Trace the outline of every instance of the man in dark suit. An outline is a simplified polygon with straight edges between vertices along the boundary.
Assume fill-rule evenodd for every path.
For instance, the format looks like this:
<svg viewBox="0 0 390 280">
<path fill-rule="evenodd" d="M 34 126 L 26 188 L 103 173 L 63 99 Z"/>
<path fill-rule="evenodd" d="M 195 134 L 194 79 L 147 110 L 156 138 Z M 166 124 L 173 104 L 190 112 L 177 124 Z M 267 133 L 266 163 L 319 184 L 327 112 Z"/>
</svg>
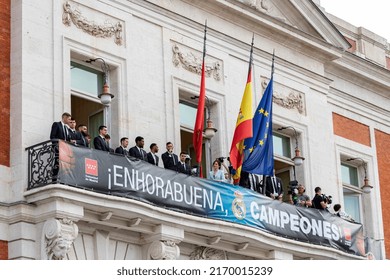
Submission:
<svg viewBox="0 0 390 280">
<path fill-rule="evenodd" d="M 171 142 L 167 142 L 166 145 L 167 152 L 166 152 L 161 155 L 163 163 L 165 169 L 170 169 L 176 171 L 177 171 L 177 164 L 179 161 L 179 160 L 177 155 L 173 153 L 173 145 Z"/>
<path fill-rule="evenodd" d="M 50 135 L 50 139 L 59 139 L 67 141 L 70 141 L 70 134 L 68 124 L 69 124 L 71 120 L 71 116 L 69 113 L 65 112 L 62 114 L 62 118 L 60 122 L 54 122 L 52 125 Z"/>
<path fill-rule="evenodd" d="M 189 175 L 191 175 L 191 167 L 189 163 L 191 159 L 188 154 L 187 152 L 182 151 L 180 154 L 180 159 L 178 163 L 177 164 L 177 172 L 182 173 Z"/>
<path fill-rule="evenodd" d="M 80 132 L 81 136 L 81 142 L 80 146 L 90 147 L 89 146 L 89 140 L 87 138 L 88 133 L 87 126 L 83 124 L 79 124 L 77 128 L 78 132 Z"/>
<path fill-rule="evenodd" d="M 144 138 L 140 136 L 135 137 L 135 141 L 136 145 L 129 150 L 129 155 L 136 158 L 146 161 L 147 161 L 147 154 L 143 148 L 144 146 Z"/>
<path fill-rule="evenodd" d="M 84 146 L 84 143 L 82 135 L 80 131 L 76 130 L 76 120 L 72 118 L 71 119 L 68 126 L 69 126 L 70 138 L 70 142 L 79 146 Z"/>
<path fill-rule="evenodd" d="M 100 150 L 109 152 L 109 146 L 105 139 L 105 135 L 106 135 L 108 131 L 106 126 L 102 125 L 99 128 L 99 135 L 95 137 L 93 143 L 94 143 L 94 147 L 96 150 Z"/>
<path fill-rule="evenodd" d="M 273 176 L 266 176 L 265 182 L 266 186 L 265 187 L 265 192 L 266 196 L 270 197 L 273 199 L 282 201 L 283 197 L 283 187 L 282 182 L 280 178 L 275 176 L 275 170 L 273 170 Z"/>
<path fill-rule="evenodd" d="M 70 133 L 68 125 L 69 124 L 71 119 L 71 115 L 69 113 L 65 112 L 62 115 L 61 121 L 53 123 L 51 128 L 50 137 L 51 140 L 56 139 L 58 139 L 66 141 L 70 141 Z M 53 144 L 53 151 L 55 155 L 53 168 L 52 169 L 52 183 L 56 183 L 58 179 L 59 167 L 59 154 L 58 143 L 56 142 L 52 142 Z"/>
<path fill-rule="evenodd" d="M 264 195 L 265 194 L 265 190 L 263 184 L 263 175 L 254 174 L 246 172 L 247 171 L 242 170 L 240 176 L 240 181 L 239 185 L 246 188 L 250 189 Z"/>
<path fill-rule="evenodd" d="M 127 150 L 128 144 L 129 142 L 127 137 L 122 137 L 120 141 L 121 145 L 115 149 L 115 153 L 120 154 L 127 156 L 128 155 L 128 151 Z"/>
<path fill-rule="evenodd" d="M 158 153 L 159 149 L 156 143 L 152 143 L 150 146 L 150 151 L 147 155 L 148 162 L 154 165 L 158 166 L 159 164 L 159 157 L 157 155 L 157 151 Z"/>
</svg>

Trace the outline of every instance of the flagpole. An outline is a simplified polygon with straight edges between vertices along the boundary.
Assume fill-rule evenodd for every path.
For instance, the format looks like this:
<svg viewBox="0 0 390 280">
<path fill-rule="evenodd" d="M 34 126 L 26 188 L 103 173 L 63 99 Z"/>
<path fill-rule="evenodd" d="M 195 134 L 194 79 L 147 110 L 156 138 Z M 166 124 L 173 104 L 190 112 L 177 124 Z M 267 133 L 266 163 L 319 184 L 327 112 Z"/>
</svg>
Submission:
<svg viewBox="0 0 390 280">
<path fill-rule="evenodd" d="M 251 71 L 253 62 L 253 56 L 254 40 L 254 34 L 253 32 L 252 39 L 250 53 L 249 61 L 248 76 L 248 81 L 249 79 L 249 75 L 251 75 Z"/>
<path fill-rule="evenodd" d="M 273 77 L 274 71 L 274 65 L 275 53 L 275 49 L 273 49 L 272 61 L 271 70 L 271 79 Z"/>
<path fill-rule="evenodd" d="M 193 140 L 193 144 L 195 152 L 195 158 L 198 165 L 196 173 L 197 176 L 202 177 L 202 167 L 201 169 L 202 155 L 203 134 L 204 126 L 204 113 L 206 93 L 205 90 L 205 67 L 206 45 L 207 23 L 207 19 L 205 22 L 204 33 L 203 56 L 202 61 L 201 80 L 199 98 L 195 123 L 194 128 Z"/>
<path fill-rule="evenodd" d="M 273 89 L 274 59 L 275 57 L 275 49 L 272 54 L 271 77 L 253 117 L 253 137 L 245 139 L 244 144 L 245 148 L 244 151 L 244 160 L 242 166 L 242 170 L 253 174 L 265 175 L 272 176 L 274 167 L 273 145 L 272 124 L 272 111 Z"/>
<path fill-rule="evenodd" d="M 254 34 L 253 32 L 252 39 L 249 60 L 249 66 L 247 80 L 237 119 L 236 126 L 233 137 L 230 151 L 229 155 L 231 164 L 233 168 L 232 175 L 233 173 L 234 184 L 240 183 L 239 182 L 241 172 L 241 168 L 243 160 L 244 140 L 247 138 L 252 137 L 252 120 L 253 116 L 252 103 L 252 74 L 253 60 L 254 38 Z"/>
</svg>

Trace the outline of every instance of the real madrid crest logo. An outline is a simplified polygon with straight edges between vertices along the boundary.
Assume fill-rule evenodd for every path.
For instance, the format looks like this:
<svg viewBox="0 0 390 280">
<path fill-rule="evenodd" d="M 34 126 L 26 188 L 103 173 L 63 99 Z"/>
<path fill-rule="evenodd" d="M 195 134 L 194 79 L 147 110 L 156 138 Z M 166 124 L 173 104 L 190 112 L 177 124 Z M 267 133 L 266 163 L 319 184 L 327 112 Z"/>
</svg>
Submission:
<svg viewBox="0 0 390 280">
<path fill-rule="evenodd" d="M 235 191 L 234 194 L 236 198 L 233 200 L 232 205 L 232 210 L 234 214 L 235 217 L 240 220 L 244 219 L 246 215 L 246 208 L 243 199 L 242 200 L 243 196 L 242 193 L 238 191 Z"/>
</svg>

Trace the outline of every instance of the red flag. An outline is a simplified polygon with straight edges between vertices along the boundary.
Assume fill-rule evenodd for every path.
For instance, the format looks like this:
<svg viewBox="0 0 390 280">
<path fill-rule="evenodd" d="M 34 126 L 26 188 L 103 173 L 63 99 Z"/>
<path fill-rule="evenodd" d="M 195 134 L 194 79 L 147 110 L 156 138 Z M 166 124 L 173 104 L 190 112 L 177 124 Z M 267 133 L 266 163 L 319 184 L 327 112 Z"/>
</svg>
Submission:
<svg viewBox="0 0 390 280">
<path fill-rule="evenodd" d="M 247 81 L 243 97 L 241 103 L 240 110 L 237 119 L 236 126 L 234 134 L 230 151 L 230 161 L 236 173 L 233 175 L 234 183 L 238 183 L 240 178 L 241 168 L 243 161 L 244 140 L 247 138 L 252 137 L 252 120 L 253 116 L 252 109 L 252 65 L 253 43 L 253 37 L 252 40 L 252 45 L 250 55 L 249 67 Z"/>
<path fill-rule="evenodd" d="M 203 136 L 204 122 L 205 100 L 206 96 L 205 87 L 205 65 L 206 43 L 206 29 L 207 27 L 205 23 L 204 40 L 203 59 L 202 64 L 201 77 L 201 81 L 199 99 L 197 110 L 196 121 L 195 121 L 193 137 L 193 144 L 195 152 L 196 157 L 196 161 L 198 164 L 199 176 L 202 177 L 201 165 L 202 157 L 202 150 Z"/>
</svg>

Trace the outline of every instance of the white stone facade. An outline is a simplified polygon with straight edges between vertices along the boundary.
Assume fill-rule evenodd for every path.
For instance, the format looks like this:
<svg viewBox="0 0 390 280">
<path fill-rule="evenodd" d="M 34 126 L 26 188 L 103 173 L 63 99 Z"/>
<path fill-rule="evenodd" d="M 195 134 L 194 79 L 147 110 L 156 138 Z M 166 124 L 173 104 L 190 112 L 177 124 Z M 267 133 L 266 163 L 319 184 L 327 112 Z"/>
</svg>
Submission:
<svg viewBox="0 0 390 280">
<path fill-rule="evenodd" d="M 11 150 L 11 168 L 0 167 L 0 195 L 0 240 L 9 240 L 9 259 L 44 259 L 44 224 L 55 218 L 59 237 L 64 219 L 78 226 L 73 235 L 66 231 L 70 244 L 64 259 L 343 259 L 359 258 L 334 249 L 285 239 L 255 229 L 166 210 L 136 201 L 94 193 L 61 185 L 50 185 L 27 191 L 27 157 L 25 148 L 48 139 L 52 122 L 59 120 L 62 113 L 71 109 L 70 62 L 102 57 L 110 67 L 110 90 L 115 96 L 107 112 L 107 122 L 113 142 L 118 143 L 123 134 L 133 139 L 138 135 L 144 136 L 147 147 L 151 142 L 159 143 L 161 153 L 166 142 L 171 141 L 180 148 L 180 127 L 179 102 L 199 93 L 200 76 L 196 69 L 202 54 L 204 24 L 207 19 L 207 47 L 208 77 L 206 81 L 207 96 L 212 103 L 213 122 L 218 129 L 217 135 L 211 140 L 212 158 L 228 153 L 245 84 L 251 38 L 254 33 L 254 104 L 258 104 L 270 75 L 272 54 L 275 50 L 274 88 L 275 92 L 273 123 L 275 127 L 292 126 L 298 131 L 301 150 L 306 158 L 303 165 L 297 168 L 297 179 L 307 185 L 307 194 L 312 198 L 315 186 L 323 186 L 324 192 L 332 194 L 337 202 L 342 198 L 340 160 L 341 155 L 359 156 L 366 161 L 371 185 L 379 185 L 374 128 L 390 134 L 390 76 L 384 60 L 388 52 L 387 43 L 374 36 L 361 43 L 364 49 L 355 54 L 346 52 L 349 44 L 312 1 L 242 1 L 238 0 L 208 1 L 173 0 L 127 1 L 123 0 L 25 1 L 12 1 Z M 371 147 L 333 135 L 332 113 L 338 113 L 370 127 Z M 384 240 L 379 187 L 375 187 L 369 195 L 363 195 L 365 234 L 377 240 Z M 350 26 L 329 15 L 343 34 L 356 34 Z"/>
</svg>

